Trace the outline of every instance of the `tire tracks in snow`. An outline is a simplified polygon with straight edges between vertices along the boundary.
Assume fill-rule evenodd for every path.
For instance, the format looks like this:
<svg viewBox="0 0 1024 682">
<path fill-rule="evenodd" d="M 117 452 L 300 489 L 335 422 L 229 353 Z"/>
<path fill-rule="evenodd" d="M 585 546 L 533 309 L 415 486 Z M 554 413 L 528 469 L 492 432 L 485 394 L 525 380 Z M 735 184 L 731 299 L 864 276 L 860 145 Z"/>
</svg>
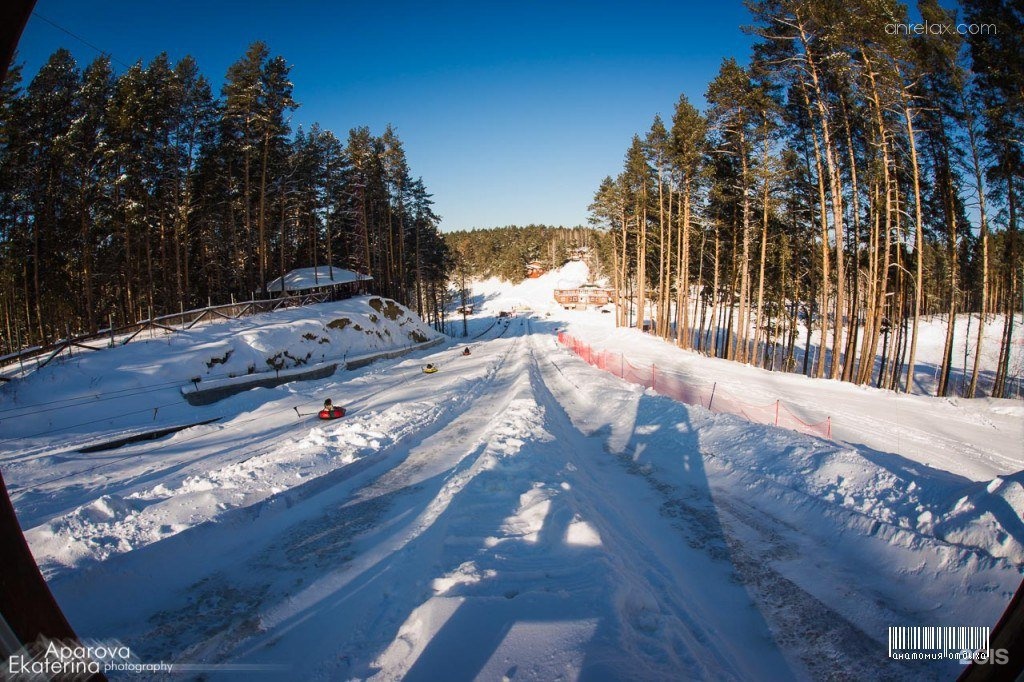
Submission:
<svg viewBox="0 0 1024 682">
<path fill-rule="evenodd" d="M 702 611 L 694 605 L 694 594 L 687 595 L 680 585 L 699 584 L 701 578 L 690 573 L 694 566 L 675 566 L 670 552 L 645 542 L 645 549 L 662 565 L 663 593 L 676 596 L 674 608 L 681 614 L 677 627 L 695 630 L 687 644 L 693 646 L 695 667 L 685 674 L 701 677 L 749 679 L 768 679 L 783 675 L 814 679 L 841 677 L 856 679 L 912 679 L 921 674 L 887 659 L 885 648 L 847 619 L 774 569 L 770 562 L 795 551 L 763 524 L 746 523 L 746 537 L 736 531 L 740 520 L 735 505 L 728 502 L 729 494 L 708 478 L 697 485 L 679 485 L 660 479 L 655 468 L 641 463 L 642 444 L 635 443 L 614 458 L 626 472 L 645 482 L 650 492 L 659 500 L 660 514 L 669 521 L 690 548 L 706 556 L 719 572 L 743 586 L 752 599 L 751 606 L 764 617 L 775 645 L 788 660 L 773 674 L 768 666 L 750 670 L 737 669 L 725 642 L 714 643 L 727 619 L 712 609 Z M 566 392 L 551 389 L 550 398 L 571 424 L 566 430 L 570 437 L 574 429 L 573 409 L 565 404 Z M 590 463 L 595 486 L 611 491 L 625 487 L 617 484 L 602 485 L 597 476 L 609 474 L 608 462 Z M 537 368 L 545 384 L 550 379 L 575 385 L 554 363 L 549 363 L 557 373 Z M 728 629 L 733 637 L 757 635 Z M 693 454 L 699 462 L 706 454 L 698 451 Z M 753 530 L 757 541 L 749 539 Z M 601 430 L 592 433 L 600 437 Z"/>
<path fill-rule="evenodd" d="M 458 410 L 461 404 L 472 399 L 479 384 L 486 385 L 504 362 L 508 353 L 495 358 L 481 357 L 482 375 L 468 382 L 458 373 L 442 382 L 441 394 L 453 394 L 453 401 L 411 400 L 398 405 L 392 401 L 367 409 L 377 397 L 402 385 L 407 392 L 419 385 L 439 386 L 437 380 L 427 379 L 417 366 L 414 377 L 407 373 L 383 383 L 378 376 L 370 385 L 372 390 L 354 401 L 361 407 L 340 422 L 288 422 L 265 425 L 255 434 L 240 434 L 225 442 L 224 431 L 261 420 L 259 410 L 251 417 L 146 450 L 141 455 L 189 443 L 190 459 L 141 470 L 102 486 L 94 497 L 46 518 L 36 512 L 29 537 L 47 575 L 54 576 L 79 562 L 100 560 L 162 540 L 204 520 L 221 516 L 227 510 L 250 506 L 285 490 L 297 489 L 286 496 L 289 506 L 354 473 L 345 466 L 367 457 L 373 458 L 358 469 L 383 460 L 377 453 L 419 429 Z M 174 509 L 199 496 L 198 507 L 183 520 Z M 383 434 L 374 425 L 382 421 L 389 426 Z M 318 387 L 321 394 L 340 384 L 336 382 L 329 387 Z M 275 410 L 288 414 L 291 408 Z M 211 467 L 210 461 L 223 461 Z M 120 455 L 122 460 L 134 455 Z"/>
<path fill-rule="evenodd" d="M 512 338 L 482 379 L 466 387 L 454 379 L 448 391 L 418 403 L 423 417 L 378 453 L 244 509 L 218 522 L 230 533 L 241 525 L 253 525 L 245 531 L 256 543 L 207 574 L 179 587 L 175 600 L 181 603 L 161 609 L 151 616 L 135 644 L 141 652 L 166 659 L 168 653 L 179 654 L 181 661 L 210 662 L 228 660 L 242 643 L 265 632 L 261 620 L 267 609 L 301 603 L 303 593 L 318 593 L 340 575 L 348 579 L 364 553 L 358 543 L 363 534 L 382 534 L 397 523 L 383 518 L 404 504 L 411 508 L 429 492 L 433 485 L 453 485 L 479 448 L 480 434 L 460 423 L 468 409 L 475 408 L 489 421 L 502 411 L 486 397 L 499 395 L 512 375 L 507 363 L 522 339 Z M 427 472 L 433 458 L 430 442 L 465 451 L 446 471 Z M 202 539 L 203 544 L 216 543 L 217 530 L 195 529 L 213 536 Z M 261 525 L 270 533 L 268 538 L 256 530 Z M 123 558 L 131 564 L 131 554 Z"/>
</svg>

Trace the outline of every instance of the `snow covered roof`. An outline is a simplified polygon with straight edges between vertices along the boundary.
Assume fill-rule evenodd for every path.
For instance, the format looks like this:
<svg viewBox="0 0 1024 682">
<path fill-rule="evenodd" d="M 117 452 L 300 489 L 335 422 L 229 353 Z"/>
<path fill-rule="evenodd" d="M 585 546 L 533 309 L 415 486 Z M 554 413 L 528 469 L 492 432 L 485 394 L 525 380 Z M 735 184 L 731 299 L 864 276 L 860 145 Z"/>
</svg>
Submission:
<svg viewBox="0 0 1024 682">
<path fill-rule="evenodd" d="M 371 276 L 345 269 L 327 266 L 318 266 L 293 270 L 282 277 L 276 278 L 267 285 L 267 290 L 272 292 L 285 291 L 301 291 L 328 286 L 334 286 L 353 282 L 373 280 Z"/>
</svg>

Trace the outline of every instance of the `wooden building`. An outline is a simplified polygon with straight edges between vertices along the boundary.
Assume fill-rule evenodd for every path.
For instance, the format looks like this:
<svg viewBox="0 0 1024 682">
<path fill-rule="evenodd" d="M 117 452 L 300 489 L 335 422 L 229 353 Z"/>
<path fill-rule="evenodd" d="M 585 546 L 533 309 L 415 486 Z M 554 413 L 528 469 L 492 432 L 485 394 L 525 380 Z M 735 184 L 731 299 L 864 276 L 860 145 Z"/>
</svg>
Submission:
<svg viewBox="0 0 1024 682">
<path fill-rule="evenodd" d="M 322 291 L 330 292 L 331 300 L 337 300 L 360 294 L 366 293 L 367 283 L 373 280 L 371 276 L 349 270 L 331 266 L 319 266 L 293 270 L 267 284 L 267 291 L 274 294 L 289 295 Z"/>
<path fill-rule="evenodd" d="M 570 289 L 555 289 L 554 294 L 555 300 L 566 309 L 585 309 L 589 307 L 601 307 L 614 300 L 613 293 L 610 289 L 593 284 L 583 284 L 576 288 Z"/>
</svg>

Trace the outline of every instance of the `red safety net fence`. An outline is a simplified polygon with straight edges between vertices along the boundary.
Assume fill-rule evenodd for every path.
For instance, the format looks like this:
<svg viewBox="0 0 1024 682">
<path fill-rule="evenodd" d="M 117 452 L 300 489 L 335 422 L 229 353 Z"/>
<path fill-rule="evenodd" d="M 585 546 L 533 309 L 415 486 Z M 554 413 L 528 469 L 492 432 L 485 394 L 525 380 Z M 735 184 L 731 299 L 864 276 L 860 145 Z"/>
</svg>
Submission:
<svg viewBox="0 0 1024 682">
<path fill-rule="evenodd" d="M 816 423 L 805 422 L 790 410 L 781 400 L 759 405 L 744 402 L 715 385 L 691 383 L 676 373 L 657 368 L 654 364 L 647 366 L 633 364 L 621 353 L 605 350 L 595 350 L 588 344 L 564 332 L 558 332 L 558 342 L 571 350 L 587 363 L 632 383 L 652 389 L 661 394 L 690 405 L 699 405 L 713 412 L 737 415 L 755 423 L 765 424 L 831 439 L 831 417 Z"/>
</svg>

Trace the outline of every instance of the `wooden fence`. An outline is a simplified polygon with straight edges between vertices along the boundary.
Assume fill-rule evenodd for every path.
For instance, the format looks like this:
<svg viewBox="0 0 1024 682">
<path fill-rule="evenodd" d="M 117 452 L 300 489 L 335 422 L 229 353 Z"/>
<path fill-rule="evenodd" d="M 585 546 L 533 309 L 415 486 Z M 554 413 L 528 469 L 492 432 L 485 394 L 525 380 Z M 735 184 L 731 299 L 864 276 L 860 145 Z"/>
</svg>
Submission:
<svg viewBox="0 0 1024 682">
<path fill-rule="evenodd" d="M 189 330 L 200 324 L 236 319 L 286 308 L 303 306 L 333 300 L 332 292 L 319 292 L 299 295 L 218 305 L 155 317 L 117 328 L 109 328 L 93 333 L 65 338 L 45 346 L 36 346 L 0 357 L 0 383 L 24 377 L 66 354 L 71 355 L 74 349 L 93 351 L 124 345 L 136 339 L 145 331 L 179 332 Z"/>
</svg>

